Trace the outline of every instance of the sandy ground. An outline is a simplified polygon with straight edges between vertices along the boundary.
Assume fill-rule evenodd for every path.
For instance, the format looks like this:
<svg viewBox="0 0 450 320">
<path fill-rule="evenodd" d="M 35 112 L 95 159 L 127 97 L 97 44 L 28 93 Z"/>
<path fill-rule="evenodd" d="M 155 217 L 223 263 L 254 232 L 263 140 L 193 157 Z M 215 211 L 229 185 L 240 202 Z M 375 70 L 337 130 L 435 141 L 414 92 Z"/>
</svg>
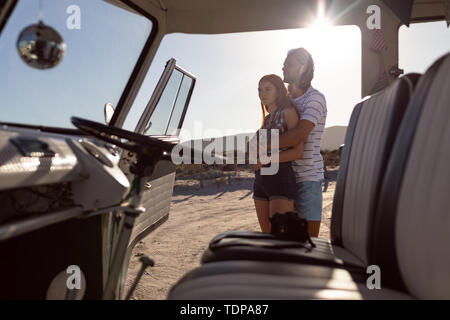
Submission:
<svg viewBox="0 0 450 320">
<path fill-rule="evenodd" d="M 139 256 L 144 254 L 155 260 L 155 266 L 147 268 L 131 299 L 142 299 L 161 300 L 166 298 L 170 289 L 184 274 L 200 265 L 200 257 L 211 239 L 219 233 L 231 230 L 241 230 L 260 231 L 254 207 L 252 196 L 252 179 L 235 180 L 228 184 L 205 184 L 202 189 L 195 183 L 188 183 L 183 186 L 177 186 L 174 190 L 169 218 L 165 223 L 139 243 L 134 249 L 128 272 L 125 291 L 127 293 L 140 267 Z M 332 204 L 335 187 L 335 182 L 330 182 L 328 189 L 324 194 L 322 222 L 319 237 L 329 239 L 329 232 Z"/>
</svg>

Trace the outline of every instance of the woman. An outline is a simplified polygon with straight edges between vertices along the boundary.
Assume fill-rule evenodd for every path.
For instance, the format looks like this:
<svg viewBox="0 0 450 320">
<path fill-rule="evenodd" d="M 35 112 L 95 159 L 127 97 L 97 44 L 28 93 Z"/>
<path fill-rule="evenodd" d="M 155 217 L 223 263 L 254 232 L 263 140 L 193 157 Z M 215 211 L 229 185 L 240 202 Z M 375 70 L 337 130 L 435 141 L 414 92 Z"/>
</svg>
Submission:
<svg viewBox="0 0 450 320">
<path fill-rule="evenodd" d="M 302 157 L 303 149 L 303 142 L 291 148 L 280 149 L 279 158 L 279 171 L 274 175 L 261 175 L 261 163 L 259 162 L 255 165 L 254 198 L 255 206 L 259 222 L 262 232 L 270 233 L 270 223 L 269 218 L 276 213 L 285 213 L 294 210 L 294 205 L 296 197 L 296 186 L 295 175 L 291 165 L 291 161 Z M 296 110 L 288 96 L 287 90 L 281 78 L 273 74 L 263 76 L 259 82 L 258 90 L 263 116 L 263 122 L 260 129 L 267 129 L 269 133 L 271 129 L 278 129 L 280 135 L 289 130 L 297 126 L 299 119 Z"/>
</svg>

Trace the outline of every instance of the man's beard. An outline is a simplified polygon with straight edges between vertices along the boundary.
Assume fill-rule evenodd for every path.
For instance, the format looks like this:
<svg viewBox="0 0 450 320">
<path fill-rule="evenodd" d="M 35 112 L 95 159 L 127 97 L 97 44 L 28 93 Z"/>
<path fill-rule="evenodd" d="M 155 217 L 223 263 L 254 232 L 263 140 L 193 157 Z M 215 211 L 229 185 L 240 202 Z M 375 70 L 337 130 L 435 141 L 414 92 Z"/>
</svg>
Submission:
<svg viewBox="0 0 450 320">
<path fill-rule="evenodd" d="M 284 82 L 288 84 L 292 84 L 296 81 L 294 80 L 293 80 L 285 76 L 283 78 L 283 82 Z"/>
</svg>

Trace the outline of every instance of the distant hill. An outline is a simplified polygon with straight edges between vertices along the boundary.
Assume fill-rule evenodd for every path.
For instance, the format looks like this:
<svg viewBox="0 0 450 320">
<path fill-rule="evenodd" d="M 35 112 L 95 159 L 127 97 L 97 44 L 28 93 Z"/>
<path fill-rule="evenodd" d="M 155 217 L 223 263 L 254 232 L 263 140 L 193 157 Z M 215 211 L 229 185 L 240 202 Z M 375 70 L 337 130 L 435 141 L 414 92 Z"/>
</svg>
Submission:
<svg viewBox="0 0 450 320">
<path fill-rule="evenodd" d="M 211 138 L 197 139 L 193 140 L 185 141 L 181 144 L 188 146 L 190 145 L 192 149 L 199 150 L 203 150 L 211 144 L 210 148 L 213 147 L 212 143 L 217 139 L 223 139 L 223 152 L 230 154 L 234 151 L 236 151 L 235 157 L 240 156 L 245 159 L 245 144 L 241 143 L 245 141 L 247 136 L 247 142 L 255 133 L 242 133 L 244 134 L 239 134 L 223 137 Z M 227 144 L 226 139 L 227 137 L 232 139 L 234 141 Z M 217 158 L 222 158 L 222 157 L 216 154 Z M 238 139 L 242 142 L 238 144 Z"/>
<path fill-rule="evenodd" d="M 344 143 L 347 127 L 348 126 L 331 126 L 333 127 L 329 127 L 325 128 L 324 132 L 322 137 L 321 150 L 326 151 L 330 151 L 338 149 L 340 145 Z"/>
<path fill-rule="evenodd" d="M 330 151 L 337 150 L 344 142 L 347 126 L 333 126 L 331 127 L 325 128 L 322 139 L 321 150 L 326 151 Z M 194 147 L 194 141 L 196 142 L 195 144 L 201 147 L 202 150 L 217 138 L 213 138 L 211 139 L 200 139 L 183 142 L 188 145 L 190 145 L 196 149 L 201 149 Z M 238 152 L 243 152 L 243 149 L 237 146 L 237 141 L 236 139 L 234 145 L 224 145 L 224 150 L 230 152 L 230 151 L 238 149 Z M 233 137 L 239 137 L 243 140 L 245 136 L 252 136 L 254 133 L 235 134 Z"/>
</svg>

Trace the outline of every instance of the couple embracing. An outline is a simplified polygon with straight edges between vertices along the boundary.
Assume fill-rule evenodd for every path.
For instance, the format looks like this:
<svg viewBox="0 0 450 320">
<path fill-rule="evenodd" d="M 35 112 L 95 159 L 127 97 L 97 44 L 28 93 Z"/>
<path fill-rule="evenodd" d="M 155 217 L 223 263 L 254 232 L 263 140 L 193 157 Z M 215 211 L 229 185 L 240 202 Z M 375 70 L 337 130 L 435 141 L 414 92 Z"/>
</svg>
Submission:
<svg viewBox="0 0 450 320">
<path fill-rule="evenodd" d="M 270 232 L 270 218 L 276 213 L 282 213 L 297 211 L 299 215 L 308 221 L 308 231 L 310 236 L 317 237 L 319 233 L 322 211 L 323 160 L 319 150 L 327 113 L 326 103 L 324 95 L 310 85 L 314 75 L 314 62 L 309 52 L 303 48 L 289 50 L 282 69 L 284 80 L 274 74 L 263 76 L 259 82 L 258 91 L 263 114 L 263 123 L 260 129 L 279 129 L 279 171 L 273 175 L 262 175 L 260 161 L 255 166 L 255 177 L 253 195 L 256 211 L 262 232 Z M 288 84 L 287 90 L 284 83 Z"/>
</svg>

